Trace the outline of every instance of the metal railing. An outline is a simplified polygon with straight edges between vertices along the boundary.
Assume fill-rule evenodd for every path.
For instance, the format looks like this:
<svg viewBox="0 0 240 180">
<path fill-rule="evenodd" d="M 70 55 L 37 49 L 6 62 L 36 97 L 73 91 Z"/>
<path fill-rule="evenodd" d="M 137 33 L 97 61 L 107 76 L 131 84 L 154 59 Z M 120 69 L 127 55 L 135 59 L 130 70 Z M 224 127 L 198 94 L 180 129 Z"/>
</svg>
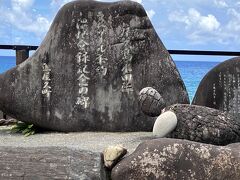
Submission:
<svg viewBox="0 0 240 180">
<path fill-rule="evenodd" d="M 234 51 L 212 51 L 194 50 L 169 50 L 167 51 L 171 54 L 178 55 L 203 55 L 220 56 L 240 56 L 240 52 Z M 35 50 L 39 47 L 38 46 L 22 45 L 0 45 L 0 49 L 10 50 L 14 50 L 16 51 L 16 59 L 18 59 L 18 54 L 17 52 L 22 52 L 19 54 L 23 54 L 29 56 L 29 51 L 31 50 Z M 20 63 L 15 63 L 18 64 Z"/>
<path fill-rule="evenodd" d="M 169 50 L 167 51 L 171 54 L 182 55 L 205 55 L 220 56 L 240 56 L 240 52 L 232 51 L 210 51 L 194 50 Z"/>
<path fill-rule="evenodd" d="M 39 47 L 38 46 L 34 46 L 22 45 L 0 45 L 0 49 L 13 50 L 29 50 L 27 51 L 31 50 L 35 50 Z"/>
</svg>

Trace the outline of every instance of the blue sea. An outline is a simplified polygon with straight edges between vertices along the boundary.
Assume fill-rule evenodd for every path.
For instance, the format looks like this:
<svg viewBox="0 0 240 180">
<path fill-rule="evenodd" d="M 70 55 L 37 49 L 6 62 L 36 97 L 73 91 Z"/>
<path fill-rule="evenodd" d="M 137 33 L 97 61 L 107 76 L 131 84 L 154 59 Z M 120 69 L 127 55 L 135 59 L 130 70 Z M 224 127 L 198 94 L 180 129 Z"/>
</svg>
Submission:
<svg viewBox="0 0 240 180">
<path fill-rule="evenodd" d="M 221 62 L 216 62 L 198 61 L 175 61 L 177 67 L 179 71 L 187 89 L 190 99 L 191 102 L 193 98 L 200 82 L 205 75 L 214 67 L 220 63 Z"/>
<path fill-rule="evenodd" d="M 202 79 L 207 72 L 215 66 L 221 62 L 215 62 L 197 61 L 175 61 L 175 62 L 180 73 L 183 79 L 189 95 L 191 101 L 193 99 L 194 95 L 199 84 Z M 11 56 L 0 56 L 0 73 L 1 73 L 15 66 L 15 57 Z"/>
</svg>

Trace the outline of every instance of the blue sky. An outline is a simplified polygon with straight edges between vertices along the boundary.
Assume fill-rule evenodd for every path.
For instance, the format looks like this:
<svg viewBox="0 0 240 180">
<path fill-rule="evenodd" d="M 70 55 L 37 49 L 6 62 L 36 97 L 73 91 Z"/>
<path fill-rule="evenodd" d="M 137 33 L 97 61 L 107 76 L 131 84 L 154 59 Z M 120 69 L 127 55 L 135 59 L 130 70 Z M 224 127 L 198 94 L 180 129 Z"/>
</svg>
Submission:
<svg viewBox="0 0 240 180">
<path fill-rule="evenodd" d="M 159 36 L 165 45 L 167 49 L 181 49 L 204 50 L 215 50 L 240 51 L 240 0 L 135 0 L 143 5 L 147 12 Z M 54 17 L 61 6 L 71 0 L 0 0 L 0 44 L 14 44 L 35 45 L 39 45 L 43 39 Z M 177 59 L 192 60 L 198 59 L 205 60 L 210 58 L 213 60 L 226 59 L 229 57 L 219 57 L 173 56 Z M 0 50 L 0 55 L 14 55 L 13 51 Z M 114 0 L 105 0 L 109 2 Z"/>
</svg>

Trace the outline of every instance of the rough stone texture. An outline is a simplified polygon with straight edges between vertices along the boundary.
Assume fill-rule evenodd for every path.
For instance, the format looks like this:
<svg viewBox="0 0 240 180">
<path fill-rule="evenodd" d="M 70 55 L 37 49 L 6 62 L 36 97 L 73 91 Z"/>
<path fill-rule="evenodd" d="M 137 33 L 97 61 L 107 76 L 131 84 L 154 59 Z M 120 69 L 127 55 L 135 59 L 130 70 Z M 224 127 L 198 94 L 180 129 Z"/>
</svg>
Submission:
<svg viewBox="0 0 240 180">
<path fill-rule="evenodd" d="M 164 137 L 170 133 L 176 128 L 177 124 L 177 117 L 174 112 L 168 111 L 163 113 L 162 113 L 156 120 L 154 124 L 153 131 L 153 135 L 159 137 Z"/>
<path fill-rule="evenodd" d="M 178 123 L 176 127 L 167 137 L 175 138 L 180 139 L 186 139 L 194 141 L 213 144 L 218 145 L 224 145 L 236 142 L 240 142 L 240 122 L 236 120 L 234 116 L 215 109 L 200 106 L 188 105 L 176 104 L 165 108 L 165 111 L 170 110 L 176 114 Z"/>
<path fill-rule="evenodd" d="M 144 114 L 148 115 L 152 117 L 153 117 L 157 116 L 161 114 L 161 110 L 166 106 L 165 102 L 161 95 L 160 95 L 158 91 L 157 92 L 154 88 L 148 87 L 146 87 L 142 89 L 139 94 L 139 99 L 140 107 Z"/>
<path fill-rule="evenodd" d="M 102 161 L 100 153 L 94 153 L 90 151 L 84 151 L 79 148 L 53 147 L 23 148 L 1 147 L 0 145 L 0 179 L 12 179 L 16 180 L 21 179 L 85 179 L 83 180 L 92 179 L 102 179 L 101 177 Z"/>
<path fill-rule="evenodd" d="M 221 110 L 232 114 L 240 117 L 240 57 L 236 57 L 221 63 L 208 72 L 202 80 L 197 90 L 194 98 L 192 104 L 197 105 L 205 106 Z"/>
<path fill-rule="evenodd" d="M 32 123 L 38 126 L 54 130 L 67 131 L 151 131 L 154 123 L 153 119 L 144 115 L 140 110 L 138 102 L 138 94 L 142 88 L 150 86 L 156 89 L 166 101 L 166 106 L 175 103 L 189 103 L 187 92 L 179 73 L 172 59 L 156 33 L 143 7 L 138 3 L 126 1 L 111 3 L 106 3 L 91 1 L 73 1 L 64 6 L 57 14 L 44 40 L 36 52 L 24 62 L 0 76 L 0 109 L 21 121 Z"/>
<path fill-rule="evenodd" d="M 100 158 L 102 151 L 110 145 L 115 146 L 113 145 L 121 144 L 128 149 L 128 153 L 132 153 L 139 144 L 145 140 L 153 139 L 150 132 L 118 133 L 95 133 L 91 132 L 71 133 L 60 133 L 46 132 L 33 135 L 26 138 L 22 134 L 10 133 L 9 128 L 2 126 L 0 129 L 0 179 L 53 179 L 59 177 L 58 179 L 63 179 L 67 177 L 74 179 L 107 179 L 108 172 L 104 167 L 103 162 Z"/>
<path fill-rule="evenodd" d="M 227 146 L 217 146 L 199 143 L 183 140 L 160 138 L 161 139 L 152 140 L 141 143 L 137 148 L 134 153 L 120 161 L 112 170 L 112 180 L 120 180 L 127 179 L 136 180 L 143 179 L 156 180 L 154 179 L 163 180 L 177 180 L 181 179 L 190 180 L 224 180 L 228 179 L 235 180 L 240 180 L 240 151 L 239 153 L 240 144 L 239 143 Z"/>
</svg>

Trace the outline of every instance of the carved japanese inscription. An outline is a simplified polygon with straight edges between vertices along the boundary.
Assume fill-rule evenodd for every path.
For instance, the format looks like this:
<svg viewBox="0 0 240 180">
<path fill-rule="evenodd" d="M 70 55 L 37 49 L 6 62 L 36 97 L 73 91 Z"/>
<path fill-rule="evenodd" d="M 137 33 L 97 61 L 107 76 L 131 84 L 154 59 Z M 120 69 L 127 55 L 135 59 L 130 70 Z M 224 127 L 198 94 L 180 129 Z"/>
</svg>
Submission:
<svg viewBox="0 0 240 180">
<path fill-rule="evenodd" d="M 87 63 L 90 61 L 88 52 L 89 48 L 89 38 L 88 25 L 88 21 L 86 18 L 82 18 L 77 24 L 76 27 L 78 31 L 76 38 L 78 41 L 77 46 L 79 49 L 79 51 L 76 57 L 78 70 L 77 71 L 78 81 L 78 85 L 79 89 L 78 90 L 78 94 L 76 102 L 76 105 L 80 105 L 81 107 L 85 109 L 89 107 L 88 87 L 88 83 L 90 79 L 89 77 L 89 73 L 90 73 L 88 69 Z"/>
<path fill-rule="evenodd" d="M 133 81 L 132 68 L 132 64 L 131 66 L 133 56 L 132 55 L 132 48 L 130 38 L 130 27 L 125 24 L 123 24 L 123 28 L 121 36 L 122 40 L 124 43 L 122 51 L 123 51 L 123 57 L 122 59 L 124 63 L 124 65 L 122 69 L 122 92 L 130 94 L 129 93 L 133 92 Z"/>
<path fill-rule="evenodd" d="M 97 30 L 97 35 L 100 37 L 99 44 L 97 48 L 97 55 L 96 60 L 98 65 L 97 70 L 99 74 L 103 77 L 107 74 L 108 66 L 108 58 L 106 56 L 106 44 L 104 44 L 104 38 L 107 38 L 107 32 L 108 28 L 105 20 L 104 19 L 104 15 L 101 11 L 97 13 L 97 27 L 96 32 Z"/>
<path fill-rule="evenodd" d="M 220 64 L 211 70 L 203 79 L 200 84 L 193 100 L 193 104 L 205 106 L 215 108 L 232 114 L 240 117 L 240 58 L 233 58 Z"/>
<path fill-rule="evenodd" d="M 48 100 L 49 98 L 50 100 L 50 95 L 52 91 L 51 92 L 50 80 L 51 82 L 50 75 L 51 70 L 46 63 L 43 63 L 42 70 L 43 68 L 43 78 L 42 76 L 43 85 L 42 94 L 46 96 Z"/>
</svg>

